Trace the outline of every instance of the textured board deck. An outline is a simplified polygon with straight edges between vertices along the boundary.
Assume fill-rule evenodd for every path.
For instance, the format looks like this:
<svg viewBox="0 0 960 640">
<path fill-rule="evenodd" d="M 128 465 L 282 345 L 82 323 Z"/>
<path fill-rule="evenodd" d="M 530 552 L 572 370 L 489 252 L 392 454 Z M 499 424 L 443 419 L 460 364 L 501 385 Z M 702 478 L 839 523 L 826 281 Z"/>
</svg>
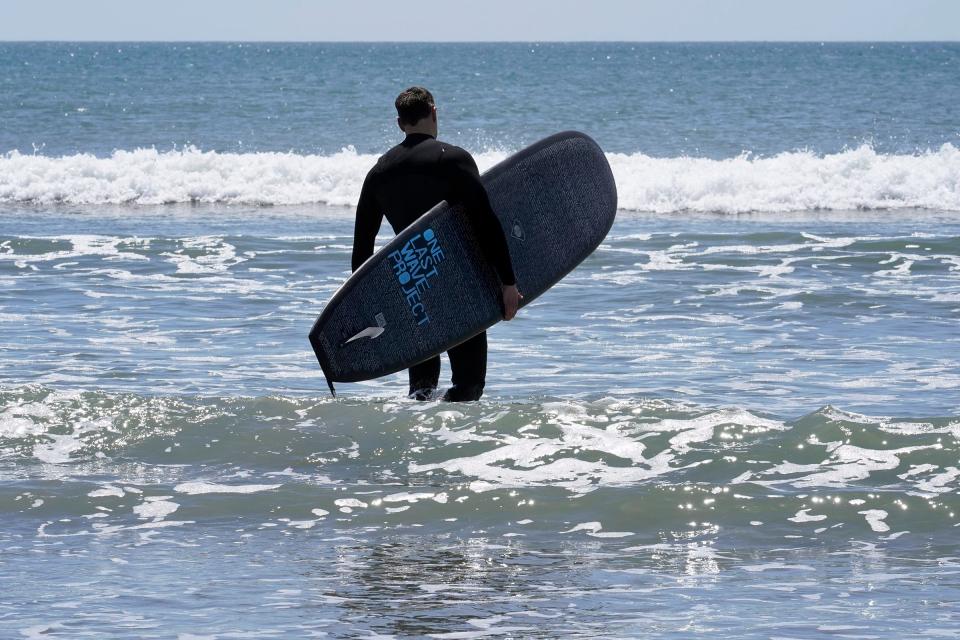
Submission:
<svg viewBox="0 0 960 640">
<path fill-rule="evenodd" d="M 329 383 L 358 381 L 386 375 L 412 366 L 466 340 L 502 319 L 502 299 L 498 277 L 480 252 L 463 209 L 440 202 L 367 260 L 330 299 L 308 336 Z M 531 145 L 485 172 L 481 178 L 506 236 L 519 290 L 525 295 L 521 305 L 530 303 L 584 260 L 603 240 L 615 220 L 617 196 L 613 175 L 601 149 L 590 137 L 576 132 L 562 132 Z"/>
</svg>

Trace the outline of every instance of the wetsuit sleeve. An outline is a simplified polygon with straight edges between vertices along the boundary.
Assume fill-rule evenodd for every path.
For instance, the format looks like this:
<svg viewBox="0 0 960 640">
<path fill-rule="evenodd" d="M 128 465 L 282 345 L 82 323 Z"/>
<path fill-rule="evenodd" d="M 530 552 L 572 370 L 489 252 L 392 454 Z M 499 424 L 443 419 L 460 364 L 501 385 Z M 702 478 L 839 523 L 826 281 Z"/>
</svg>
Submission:
<svg viewBox="0 0 960 640">
<path fill-rule="evenodd" d="M 375 176 L 373 170 L 365 177 L 356 211 L 356 215 L 351 265 L 353 272 L 373 254 L 376 235 L 382 222 L 383 214 L 374 196 L 375 182 Z"/>
<path fill-rule="evenodd" d="M 477 166 L 470 154 L 458 148 L 447 150 L 444 155 L 451 182 L 454 186 L 456 200 L 464 205 L 470 218 L 482 251 L 497 273 L 503 285 L 515 285 L 515 279 L 507 243 L 503 230 L 490 204 L 488 195 L 480 179 Z"/>
</svg>

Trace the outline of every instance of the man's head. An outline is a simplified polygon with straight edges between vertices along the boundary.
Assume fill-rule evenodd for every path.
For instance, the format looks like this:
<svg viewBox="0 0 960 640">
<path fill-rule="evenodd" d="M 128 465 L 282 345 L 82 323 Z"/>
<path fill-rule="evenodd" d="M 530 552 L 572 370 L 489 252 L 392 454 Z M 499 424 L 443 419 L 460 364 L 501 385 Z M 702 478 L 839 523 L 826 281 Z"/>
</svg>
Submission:
<svg viewBox="0 0 960 640">
<path fill-rule="evenodd" d="M 400 93 L 395 102 L 398 115 L 397 121 L 400 129 L 409 134 L 414 133 L 426 133 L 435 136 L 437 135 L 437 124 L 436 109 L 433 96 L 426 88 L 415 86 L 407 89 Z"/>
</svg>

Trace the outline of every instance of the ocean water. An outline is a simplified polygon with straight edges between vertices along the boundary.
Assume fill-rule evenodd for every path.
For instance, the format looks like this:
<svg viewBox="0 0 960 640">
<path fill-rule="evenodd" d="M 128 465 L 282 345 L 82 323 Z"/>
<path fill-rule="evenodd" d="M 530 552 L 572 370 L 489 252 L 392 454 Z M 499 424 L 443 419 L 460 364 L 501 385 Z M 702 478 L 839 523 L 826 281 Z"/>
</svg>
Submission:
<svg viewBox="0 0 960 640">
<path fill-rule="evenodd" d="M 272 44 L 0 43 L 0 637 L 231 638 L 245 637 L 939 638 L 960 636 L 960 220 L 960 44 Z M 596 254 L 512 321 L 492 328 L 487 393 L 478 404 L 415 403 L 404 398 L 403 375 L 339 387 L 332 400 L 305 336 L 323 304 L 348 274 L 354 205 L 364 176 L 380 152 L 399 141 L 391 102 L 399 90 L 416 82 L 437 96 L 441 136 L 472 151 L 483 170 L 540 137 L 565 129 L 585 130 L 607 151 L 621 197 L 618 221 Z"/>
</svg>

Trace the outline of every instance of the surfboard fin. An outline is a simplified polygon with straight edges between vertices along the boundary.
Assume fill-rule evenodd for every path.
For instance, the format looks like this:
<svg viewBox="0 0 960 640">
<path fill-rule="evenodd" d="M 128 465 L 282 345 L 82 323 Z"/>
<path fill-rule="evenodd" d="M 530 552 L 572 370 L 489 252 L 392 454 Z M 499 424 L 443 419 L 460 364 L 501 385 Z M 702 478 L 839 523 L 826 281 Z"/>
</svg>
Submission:
<svg viewBox="0 0 960 640">
<path fill-rule="evenodd" d="M 325 376 L 326 380 L 327 383 L 333 398 L 336 400 L 337 396 L 332 380 Z"/>
</svg>

